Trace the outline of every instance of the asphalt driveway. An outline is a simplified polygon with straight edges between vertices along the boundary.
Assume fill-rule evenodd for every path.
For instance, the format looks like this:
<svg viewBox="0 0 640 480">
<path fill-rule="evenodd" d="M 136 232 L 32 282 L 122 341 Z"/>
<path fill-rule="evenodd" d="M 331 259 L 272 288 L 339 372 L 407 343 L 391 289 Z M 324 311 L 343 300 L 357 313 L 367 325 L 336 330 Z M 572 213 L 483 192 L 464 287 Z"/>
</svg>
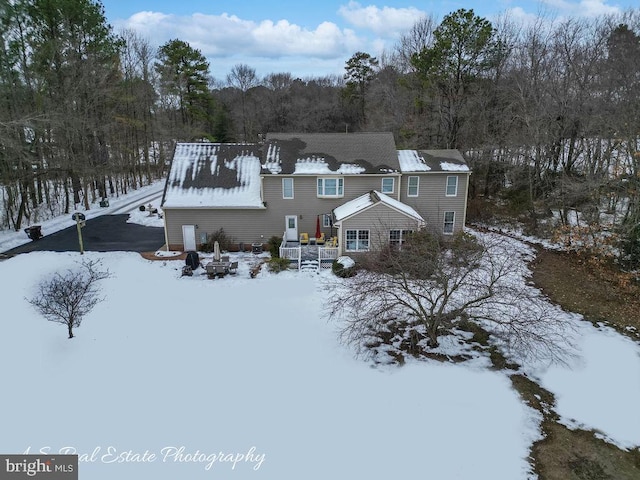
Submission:
<svg viewBox="0 0 640 480">
<path fill-rule="evenodd" d="M 138 252 L 155 251 L 165 244 L 164 229 L 160 227 L 149 227 L 127 222 L 129 215 L 103 215 L 86 221 L 86 225 L 82 230 L 84 251 L 129 251 Z M 79 251 L 77 229 L 74 225 L 63 230 L 50 234 L 43 230 L 44 237 L 15 248 L 3 253 L 10 254 L 25 253 L 33 251 Z"/>
</svg>

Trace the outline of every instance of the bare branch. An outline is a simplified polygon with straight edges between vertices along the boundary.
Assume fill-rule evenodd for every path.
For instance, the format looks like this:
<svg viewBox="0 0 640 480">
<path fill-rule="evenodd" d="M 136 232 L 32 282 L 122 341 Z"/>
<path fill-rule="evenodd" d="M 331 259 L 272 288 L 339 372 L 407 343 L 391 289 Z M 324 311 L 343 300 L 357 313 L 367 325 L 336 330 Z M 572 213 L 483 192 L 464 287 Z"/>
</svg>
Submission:
<svg viewBox="0 0 640 480">
<path fill-rule="evenodd" d="M 355 277 L 341 280 L 332 287 L 327 311 L 329 316 L 341 322 L 341 341 L 354 345 L 361 354 L 367 354 L 367 344 L 372 337 L 388 335 L 389 325 L 395 322 L 411 329 L 418 328 L 425 333 L 429 347 L 438 347 L 438 337 L 464 321 L 474 321 L 491 332 L 503 347 L 523 357 L 561 359 L 565 353 L 568 326 L 563 320 L 560 310 L 551 305 L 537 290 L 526 283 L 528 271 L 522 258 L 527 252 L 517 250 L 517 245 L 496 235 L 461 235 L 447 240 L 427 232 L 419 232 L 411 235 L 400 251 L 391 249 L 378 253 L 371 253 L 362 259 L 362 268 Z"/>
</svg>

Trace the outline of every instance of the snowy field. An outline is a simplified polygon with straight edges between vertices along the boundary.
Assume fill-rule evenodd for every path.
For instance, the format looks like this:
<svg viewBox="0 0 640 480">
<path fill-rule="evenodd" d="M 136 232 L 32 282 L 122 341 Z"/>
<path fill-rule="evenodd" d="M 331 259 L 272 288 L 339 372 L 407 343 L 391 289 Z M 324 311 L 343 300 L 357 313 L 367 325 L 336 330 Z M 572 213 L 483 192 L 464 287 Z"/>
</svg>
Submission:
<svg viewBox="0 0 640 480">
<path fill-rule="evenodd" d="M 540 437 L 540 415 L 522 402 L 504 372 L 488 371 L 486 357 L 459 364 L 444 364 L 433 361 L 411 362 L 402 367 L 374 367 L 337 342 L 336 325 L 327 322 L 322 309 L 326 294 L 323 286 L 333 278 L 330 272 L 315 274 L 287 272 L 276 275 L 264 271 L 253 280 L 248 272 L 255 259 L 251 254 L 231 255 L 241 263 L 237 275 L 211 281 L 202 275 L 180 278 L 181 261 L 148 261 L 133 253 L 75 253 L 35 252 L 0 261 L 2 311 L 1 318 L 0 355 L 5 381 L 0 398 L 0 453 L 73 452 L 80 454 L 80 478 L 90 480 L 133 479 L 355 479 L 406 478 L 517 480 L 532 478 L 527 458 L 531 444 Z M 525 365 L 523 369 L 556 395 L 558 412 L 566 425 L 599 430 L 604 438 L 624 448 L 640 447 L 640 346 L 608 328 L 597 329 L 568 313 L 566 321 L 578 323 L 575 340 L 579 355 L 567 366 Z M 72 268 L 83 258 L 100 260 L 113 276 L 102 283 L 106 301 L 96 306 L 70 341 L 63 326 L 45 321 L 25 302 L 41 278 L 57 270 Z M 147 222 L 146 214 L 133 212 L 132 221 Z"/>
</svg>

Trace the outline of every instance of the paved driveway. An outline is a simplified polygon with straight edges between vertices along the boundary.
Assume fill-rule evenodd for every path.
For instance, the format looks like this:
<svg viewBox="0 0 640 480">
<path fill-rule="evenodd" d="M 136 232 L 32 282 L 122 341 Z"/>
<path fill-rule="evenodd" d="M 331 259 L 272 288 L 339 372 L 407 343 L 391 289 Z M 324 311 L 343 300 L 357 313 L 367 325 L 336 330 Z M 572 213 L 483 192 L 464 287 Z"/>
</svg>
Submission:
<svg viewBox="0 0 640 480">
<path fill-rule="evenodd" d="M 128 213 L 120 215 L 103 215 L 86 221 L 86 225 L 82 230 L 84 247 L 85 251 L 126 251 L 141 252 L 158 250 L 165 242 L 164 229 L 160 227 L 150 227 L 137 224 L 127 223 L 129 217 Z M 34 251 L 80 251 L 76 226 L 72 226 L 49 235 L 43 230 L 44 237 L 3 253 L 11 254 L 22 253 Z"/>
</svg>

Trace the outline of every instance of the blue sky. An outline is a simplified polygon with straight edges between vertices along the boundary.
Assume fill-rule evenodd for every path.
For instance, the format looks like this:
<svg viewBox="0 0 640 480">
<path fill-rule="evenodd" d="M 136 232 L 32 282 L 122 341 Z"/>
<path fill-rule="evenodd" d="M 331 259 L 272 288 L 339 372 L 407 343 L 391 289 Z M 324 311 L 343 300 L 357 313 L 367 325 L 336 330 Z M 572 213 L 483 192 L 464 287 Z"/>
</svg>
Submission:
<svg viewBox="0 0 640 480">
<path fill-rule="evenodd" d="M 303 2 L 290 0 L 267 1 L 239 0 L 102 0 L 108 22 L 118 31 L 123 28 L 132 29 L 155 46 L 159 46 L 171 39 L 177 38 L 185 41 L 202 52 L 209 59 L 211 75 L 222 81 L 234 65 L 245 64 L 255 69 L 259 77 L 271 73 L 288 72 L 298 77 L 319 76 L 344 73 L 345 61 L 358 51 L 363 51 L 375 56 L 391 49 L 401 34 L 408 32 L 417 19 L 425 15 L 433 15 L 438 22 L 446 15 L 460 8 L 473 9 L 476 14 L 492 20 L 505 13 L 515 20 L 532 21 L 537 15 L 544 14 L 545 18 L 588 17 L 617 13 L 629 8 L 637 8 L 637 0 L 501 0 L 431 1 L 371 0 L 367 1 L 329 0 Z"/>
</svg>

